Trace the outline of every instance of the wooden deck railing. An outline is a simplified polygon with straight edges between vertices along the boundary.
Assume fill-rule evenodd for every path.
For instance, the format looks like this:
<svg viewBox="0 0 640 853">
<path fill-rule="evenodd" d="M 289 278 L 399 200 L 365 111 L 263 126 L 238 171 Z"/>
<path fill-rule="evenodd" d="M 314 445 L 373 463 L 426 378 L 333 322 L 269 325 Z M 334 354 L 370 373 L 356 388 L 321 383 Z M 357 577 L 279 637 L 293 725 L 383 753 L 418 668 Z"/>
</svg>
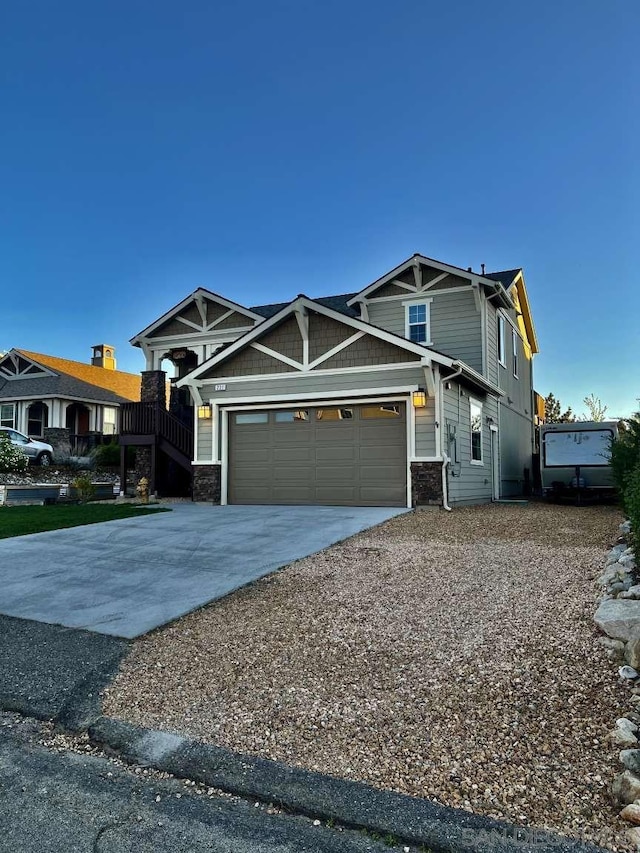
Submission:
<svg viewBox="0 0 640 853">
<path fill-rule="evenodd" d="M 192 458 L 193 450 L 193 430 L 157 403 L 125 403 L 120 406 L 120 435 L 138 435 L 162 437 L 187 457 Z"/>
</svg>

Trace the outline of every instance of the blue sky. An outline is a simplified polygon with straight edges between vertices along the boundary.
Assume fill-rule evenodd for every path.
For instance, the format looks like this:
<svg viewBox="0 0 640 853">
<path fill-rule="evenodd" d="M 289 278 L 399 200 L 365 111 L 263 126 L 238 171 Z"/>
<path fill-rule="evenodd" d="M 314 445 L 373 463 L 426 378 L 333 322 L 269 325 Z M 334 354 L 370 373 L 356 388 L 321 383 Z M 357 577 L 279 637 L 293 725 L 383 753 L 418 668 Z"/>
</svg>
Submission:
<svg viewBox="0 0 640 853">
<path fill-rule="evenodd" d="M 637 263 L 639 225 L 638 110 L 640 4 L 635 0 L 544 0 L 540 3 L 410 0 L 279 0 L 244 2 L 40 2 L 4 4 L 0 20 L 0 287 L 0 348 L 21 347 L 87 361 L 91 345 L 103 341 L 116 345 L 120 368 L 137 372 L 144 364 L 127 339 L 199 285 L 248 304 L 358 290 L 416 251 L 462 267 L 500 269 L 523 266 L 542 351 L 536 362 L 536 385 L 580 411 L 582 397 L 594 391 L 617 416 L 637 409 L 640 296 Z"/>
</svg>

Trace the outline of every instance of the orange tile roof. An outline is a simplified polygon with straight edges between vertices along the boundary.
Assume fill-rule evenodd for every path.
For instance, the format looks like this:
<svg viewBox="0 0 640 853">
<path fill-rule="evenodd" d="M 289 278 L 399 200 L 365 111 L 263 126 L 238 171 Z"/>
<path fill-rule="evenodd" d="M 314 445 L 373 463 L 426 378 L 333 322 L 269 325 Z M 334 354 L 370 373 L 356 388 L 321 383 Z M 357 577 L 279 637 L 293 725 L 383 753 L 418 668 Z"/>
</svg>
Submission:
<svg viewBox="0 0 640 853">
<path fill-rule="evenodd" d="M 70 360 L 19 349 L 18 352 L 44 366 L 68 375 L 97 387 L 108 390 L 130 401 L 140 401 L 141 391 L 141 376 L 120 371 L 108 369 Z"/>
</svg>

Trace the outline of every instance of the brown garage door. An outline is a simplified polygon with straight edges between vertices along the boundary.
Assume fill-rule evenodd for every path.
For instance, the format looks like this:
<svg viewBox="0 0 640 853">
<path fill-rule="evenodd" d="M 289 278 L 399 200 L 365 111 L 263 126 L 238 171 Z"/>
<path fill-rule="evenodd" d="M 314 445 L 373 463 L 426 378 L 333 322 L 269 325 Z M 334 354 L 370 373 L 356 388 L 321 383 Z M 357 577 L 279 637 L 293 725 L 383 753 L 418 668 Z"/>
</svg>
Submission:
<svg viewBox="0 0 640 853">
<path fill-rule="evenodd" d="M 404 403 L 391 403 L 327 407 L 304 407 L 270 411 L 232 412 L 229 416 L 229 502 L 236 504 L 306 504 L 372 506 L 406 506 L 406 412 Z"/>
</svg>

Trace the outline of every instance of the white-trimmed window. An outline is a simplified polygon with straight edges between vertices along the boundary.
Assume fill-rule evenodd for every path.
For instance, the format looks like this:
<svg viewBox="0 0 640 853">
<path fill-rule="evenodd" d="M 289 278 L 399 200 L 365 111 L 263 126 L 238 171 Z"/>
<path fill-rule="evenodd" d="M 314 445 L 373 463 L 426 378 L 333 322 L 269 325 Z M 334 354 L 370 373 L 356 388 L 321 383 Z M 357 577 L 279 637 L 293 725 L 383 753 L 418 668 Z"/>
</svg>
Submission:
<svg viewBox="0 0 640 853">
<path fill-rule="evenodd" d="M 512 330 L 512 344 L 513 374 L 515 378 L 518 378 L 518 336 L 515 330 Z"/>
<path fill-rule="evenodd" d="M 15 428 L 15 403 L 0 404 L 0 426 L 2 427 Z"/>
<path fill-rule="evenodd" d="M 483 464 L 483 444 L 482 403 L 469 397 L 470 417 L 470 454 L 471 464 L 475 464 L 479 465 Z"/>
<path fill-rule="evenodd" d="M 427 344 L 431 342 L 430 331 L 430 305 L 431 299 L 420 302 L 405 303 L 405 337 L 412 342 Z"/>
<path fill-rule="evenodd" d="M 504 316 L 499 313 L 497 318 L 498 354 L 498 361 L 502 366 L 506 367 L 506 321 Z"/>
<path fill-rule="evenodd" d="M 113 407 L 103 407 L 103 434 L 108 435 L 113 435 L 116 433 L 117 421 L 117 410 Z"/>
</svg>

